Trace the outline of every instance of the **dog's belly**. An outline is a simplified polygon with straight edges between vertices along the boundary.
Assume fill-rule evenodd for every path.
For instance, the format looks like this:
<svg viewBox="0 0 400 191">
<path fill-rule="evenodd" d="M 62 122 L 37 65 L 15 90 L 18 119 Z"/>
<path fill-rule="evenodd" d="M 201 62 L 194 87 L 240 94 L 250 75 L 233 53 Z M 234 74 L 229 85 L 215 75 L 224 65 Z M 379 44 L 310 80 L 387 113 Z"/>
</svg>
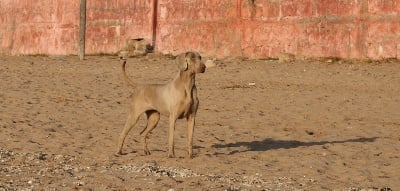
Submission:
<svg viewBox="0 0 400 191">
<path fill-rule="evenodd" d="M 161 113 L 161 115 L 163 115 L 168 117 L 172 114 L 170 113 L 174 113 L 178 119 L 186 118 L 191 112 L 192 111 L 193 103 L 193 102 L 188 101 L 190 102 L 185 102 L 178 104 L 178 107 L 168 107 L 171 108 L 176 108 L 176 110 L 175 111 L 171 111 L 168 109 L 164 107 L 163 108 L 159 107 L 153 107 L 149 110 L 155 110 Z"/>
</svg>

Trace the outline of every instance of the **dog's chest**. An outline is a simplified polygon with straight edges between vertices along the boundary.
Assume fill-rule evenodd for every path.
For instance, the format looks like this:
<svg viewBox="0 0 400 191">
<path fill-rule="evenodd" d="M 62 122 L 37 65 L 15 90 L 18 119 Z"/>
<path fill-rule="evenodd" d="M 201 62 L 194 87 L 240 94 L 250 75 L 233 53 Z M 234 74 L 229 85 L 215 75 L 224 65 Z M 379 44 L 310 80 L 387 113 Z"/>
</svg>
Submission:
<svg viewBox="0 0 400 191">
<path fill-rule="evenodd" d="M 178 114 L 179 118 L 183 118 L 188 116 L 191 112 L 194 104 L 192 92 L 187 92 L 184 96 L 182 100 L 180 101 L 179 105 L 179 109 Z"/>
</svg>

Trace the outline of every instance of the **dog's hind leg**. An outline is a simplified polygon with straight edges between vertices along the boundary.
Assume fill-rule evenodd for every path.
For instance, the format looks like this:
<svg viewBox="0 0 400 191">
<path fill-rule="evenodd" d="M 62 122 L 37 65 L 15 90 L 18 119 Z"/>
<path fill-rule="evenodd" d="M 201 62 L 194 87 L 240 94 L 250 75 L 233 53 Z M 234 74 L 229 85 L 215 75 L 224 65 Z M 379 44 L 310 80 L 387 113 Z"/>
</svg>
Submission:
<svg viewBox="0 0 400 191">
<path fill-rule="evenodd" d="M 146 111 L 146 114 L 148 119 L 146 128 L 141 132 L 141 140 L 145 156 L 146 155 L 150 155 L 150 152 L 147 146 L 147 144 L 146 140 L 147 136 L 157 125 L 160 119 L 160 113 L 154 110 L 149 110 L 151 111 Z"/>
<path fill-rule="evenodd" d="M 120 155 L 122 154 L 122 150 L 123 144 L 127 135 L 132 128 L 134 127 L 138 120 L 140 115 L 142 114 L 141 112 L 133 111 L 128 115 L 128 118 L 126 122 L 123 130 L 121 134 L 120 135 L 118 145 L 118 149 L 116 154 Z"/>
</svg>

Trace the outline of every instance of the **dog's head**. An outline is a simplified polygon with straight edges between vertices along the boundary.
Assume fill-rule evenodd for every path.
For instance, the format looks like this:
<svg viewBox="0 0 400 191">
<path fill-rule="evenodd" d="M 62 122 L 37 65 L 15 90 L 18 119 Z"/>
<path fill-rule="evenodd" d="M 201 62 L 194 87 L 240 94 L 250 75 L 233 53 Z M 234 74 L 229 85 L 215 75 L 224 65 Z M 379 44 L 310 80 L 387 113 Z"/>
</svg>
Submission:
<svg viewBox="0 0 400 191">
<path fill-rule="evenodd" d="M 206 68 L 205 64 L 202 62 L 200 54 L 196 52 L 187 52 L 179 55 L 176 60 L 177 60 L 178 66 L 181 71 L 187 71 L 193 73 L 204 73 Z"/>
</svg>

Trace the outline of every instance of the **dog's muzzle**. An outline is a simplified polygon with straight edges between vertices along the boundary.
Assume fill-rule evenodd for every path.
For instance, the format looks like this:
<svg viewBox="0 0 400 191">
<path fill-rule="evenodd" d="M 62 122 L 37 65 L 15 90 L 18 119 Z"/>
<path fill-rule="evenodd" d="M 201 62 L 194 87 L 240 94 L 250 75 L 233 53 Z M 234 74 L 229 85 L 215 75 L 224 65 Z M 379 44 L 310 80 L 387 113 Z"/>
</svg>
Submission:
<svg viewBox="0 0 400 191">
<path fill-rule="evenodd" d="M 197 73 L 204 73 L 206 69 L 206 65 L 202 63 L 202 65 L 201 63 L 197 70 Z"/>
</svg>

